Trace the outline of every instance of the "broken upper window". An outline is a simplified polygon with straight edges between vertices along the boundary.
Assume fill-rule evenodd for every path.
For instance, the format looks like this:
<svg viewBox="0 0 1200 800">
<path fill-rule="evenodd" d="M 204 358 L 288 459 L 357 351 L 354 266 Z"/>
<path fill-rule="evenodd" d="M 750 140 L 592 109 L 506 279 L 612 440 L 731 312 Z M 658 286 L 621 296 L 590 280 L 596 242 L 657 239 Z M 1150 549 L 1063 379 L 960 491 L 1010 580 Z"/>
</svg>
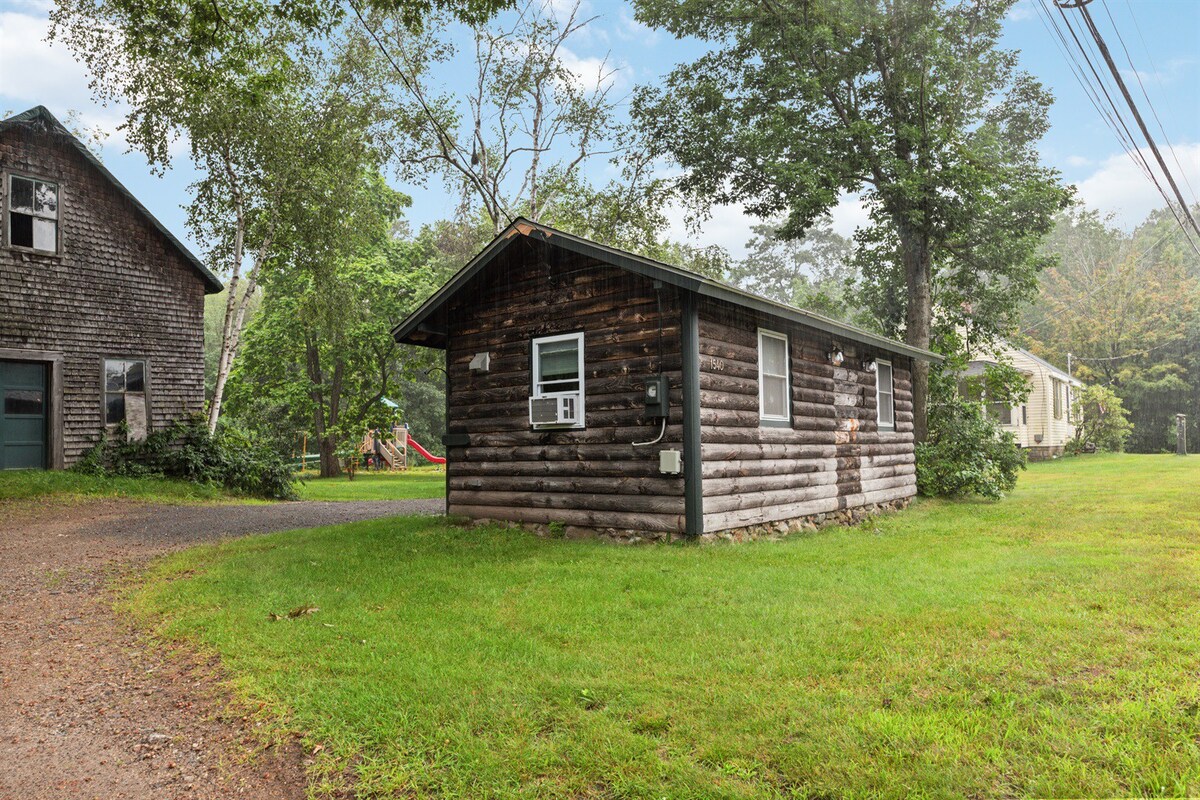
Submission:
<svg viewBox="0 0 1200 800">
<path fill-rule="evenodd" d="M 8 197 L 8 245 L 53 253 L 58 252 L 59 200 L 59 186 L 55 183 L 11 174 Z"/>
</svg>

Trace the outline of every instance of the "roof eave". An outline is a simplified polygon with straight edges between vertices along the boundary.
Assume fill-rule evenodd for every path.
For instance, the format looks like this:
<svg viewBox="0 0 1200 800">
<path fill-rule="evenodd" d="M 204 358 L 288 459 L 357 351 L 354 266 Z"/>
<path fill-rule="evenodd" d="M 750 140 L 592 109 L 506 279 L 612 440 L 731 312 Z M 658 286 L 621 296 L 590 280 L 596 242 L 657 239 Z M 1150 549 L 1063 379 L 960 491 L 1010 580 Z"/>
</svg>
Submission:
<svg viewBox="0 0 1200 800">
<path fill-rule="evenodd" d="M 451 296 L 486 264 L 520 235 L 543 241 L 552 241 L 567 250 L 606 262 L 640 275 L 674 285 L 686 291 L 747 307 L 828 333 L 916 359 L 934 362 L 944 360 L 941 355 L 915 347 L 809 312 L 767 299 L 657 261 L 591 241 L 519 217 L 436 293 L 392 330 L 394 338 L 399 342 L 408 337 Z M 432 343 L 410 342 L 424 346 L 438 346 Z"/>
</svg>

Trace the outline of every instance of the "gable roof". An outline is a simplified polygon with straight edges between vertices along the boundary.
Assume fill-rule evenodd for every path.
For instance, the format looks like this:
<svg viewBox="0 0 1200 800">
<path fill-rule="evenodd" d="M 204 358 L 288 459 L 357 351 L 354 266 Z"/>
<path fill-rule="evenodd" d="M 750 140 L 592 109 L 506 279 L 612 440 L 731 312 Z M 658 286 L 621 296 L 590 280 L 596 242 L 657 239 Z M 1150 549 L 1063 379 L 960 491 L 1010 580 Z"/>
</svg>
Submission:
<svg viewBox="0 0 1200 800">
<path fill-rule="evenodd" d="M 1070 375 L 1067 371 L 1056 366 L 1027 350 L 1016 346 L 1006 340 L 999 340 L 1009 352 L 1017 354 L 1041 366 L 1055 375 L 1076 386 L 1084 386 L 1082 381 Z M 982 373 L 984 364 L 996 364 L 998 353 L 993 353 L 989 356 L 983 355 L 972 360 L 964 374 L 971 375 L 977 375 Z"/>
<path fill-rule="evenodd" d="M 1082 386 L 1084 382 L 1073 377 L 1063 369 L 1057 367 L 1045 360 L 1035 355 L 1031 352 L 1008 343 L 1011 348 L 1024 356 L 1037 363 L 1054 373 L 1065 378 L 1069 382 L 1074 385 Z"/>
<path fill-rule="evenodd" d="M 721 300 L 892 352 L 927 361 L 941 361 L 943 356 L 829 318 L 757 295 L 688 270 L 605 245 L 518 217 L 440 289 L 392 330 L 394 338 L 401 342 L 416 331 L 458 291 L 514 243 L 524 238 L 553 243 L 567 250 L 700 295 Z"/>
<path fill-rule="evenodd" d="M 155 229 L 159 231 L 197 273 L 205 285 L 205 294 L 219 293 L 224 287 L 220 280 L 147 209 L 103 164 L 99 159 L 44 106 L 40 105 L 0 121 L 0 132 L 17 124 L 43 120 L 55 131 L 65 135 L 70 143 L 123 195 L 127 198 Z"/>
</svg>

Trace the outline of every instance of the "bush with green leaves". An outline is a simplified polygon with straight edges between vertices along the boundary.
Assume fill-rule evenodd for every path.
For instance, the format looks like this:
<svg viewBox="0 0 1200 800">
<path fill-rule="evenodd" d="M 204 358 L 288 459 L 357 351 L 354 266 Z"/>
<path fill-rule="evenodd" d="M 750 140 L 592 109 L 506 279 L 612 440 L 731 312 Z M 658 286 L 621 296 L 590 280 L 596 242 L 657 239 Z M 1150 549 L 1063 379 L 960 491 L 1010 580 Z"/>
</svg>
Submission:
<svg viewBox="0 0 1200 800">
<path fill-rule="evenodd" d="M 1073 405 L 1072 411 L 1076 424 L 1076 435 L 1067 445 L 1068 452 L 1077 453 L 1098 450 L 1117 452 L 1123 451 L 1126 442 L 1134 429 L 1129 420 L 1129 413 L 1124 407 L 1121 399 L 1112 389 L 1096 384 L 1084 388 Z"/>
<path fill-rule="evenodd" d="M 929 406 L 929 437 L 915 447 L 918 491 L 925 496 L 943 495 L 960 497 L 974 495 L 997 499 L 1015 487 L 1019 470 L 1026 467 L 1025 453 L 1017 444 L 1013 435 L 1000 429 L 997 423 L 986 415 L 980 404 L 953 397 Z"/>
<path fill-rule="evenodd" d="M 164 477 L 181 479 L 200 484 L 220 486 L 234 493 L 272 499 L 292 499 L 296 497 L 295 476 L 289 462 L 279 454 L 244 432 L 232 426 L 222 426 L 215 435 L 210 435 L 202 417 L 196 417 L 148 435 L 145 439 L 132 440 L 123 426 L 114 436 L 102 435 L 101 439 L 72 469 L 85 474 L 131 477 Z"/>
</svg>

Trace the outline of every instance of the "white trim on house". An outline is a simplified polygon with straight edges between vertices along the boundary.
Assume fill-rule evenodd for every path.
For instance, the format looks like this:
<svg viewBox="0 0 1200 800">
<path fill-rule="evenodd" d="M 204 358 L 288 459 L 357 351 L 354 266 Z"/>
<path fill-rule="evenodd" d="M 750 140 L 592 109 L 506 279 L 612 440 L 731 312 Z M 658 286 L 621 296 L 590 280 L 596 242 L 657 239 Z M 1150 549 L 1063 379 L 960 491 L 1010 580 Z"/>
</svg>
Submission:
<svg viewBox="0 0 1200 800">
<path fill-rule="evenodd" d="M 531 390 L 533 399 L 548 397 L 575 397 L 578 408 L 578 422 L 568 426 L 555 426 L 579 429 L 586 427 L 585 406 L 584 342 L 584 332 L 580 332 L 533 338 L 531 345 Z M 574 378 L 561 378 L 553 380 L 541 380 L 542 346 L 563 342 L 574 342 L 576 347 L 576 370 Z"/>
<path fill-rule="evenodd" d="M 894 371 L 892 361 L 883 359 L 876 359 L 875 363 L 877 423 L 879 430 L 890 431 L 895 431 Z M 883 377 L 885 373 L 887 378 L 885 392 Z M 886 419 L 884 412 L 886 408 L 887 412 Z"/>
<path fill-rule="evenodd" d="M 775 423 L 790 423 L 791 417 L 790 351 L 788 338 L 786 334 L 766 329 L 758 328 L 758 388 L 760 421 Z M 778 342 L 783 345 L 783 372 L 768 372 L 765 365 L 765 341 Z M 782 413 L 767 412 L 767 394 L 765 388 L 768 381 L 781 381 L 783 389 L 782 397 L 783 403 Z"/>
</svg>

